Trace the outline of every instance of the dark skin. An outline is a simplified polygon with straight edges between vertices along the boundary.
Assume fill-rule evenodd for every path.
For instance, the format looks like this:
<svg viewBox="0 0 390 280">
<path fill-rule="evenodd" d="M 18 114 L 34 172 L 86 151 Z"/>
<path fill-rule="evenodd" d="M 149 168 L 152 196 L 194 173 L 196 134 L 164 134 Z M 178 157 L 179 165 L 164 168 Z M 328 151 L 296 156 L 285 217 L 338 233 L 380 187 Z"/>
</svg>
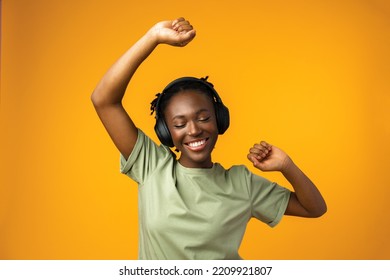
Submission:
<svg viewBox="0 0 390 280">
<path fill-rule="evenodd" d="M 204 94 L 194 91 L 183 91 L 172 97 L 164 112 L 164 116 L 175 146 L 181 153 L 179 161 L 183 166 L 190 168 L 210 168 L 214 165 L 211 159 L 211 154 L 218 138 L 218 132 L 215 115 L 214 107 L 210 99 Z"/>
<path fill-rule="evenodd" d="M 106 73 L 96 87 L 91 98 L 97 112 L 108 133 L 121 154 L 126 158 L 131 154 L 137 139 L 138 132 L 137 127 L 122 105 L 122 100 L 128 84 L 137 69 L 159 44 L 165 44 L 182 48 L 194 39 L 196 33 L 191 24 L 182 17 L 172 21 L 163 21 L 156 24 L 126 52 L 118 60 Z M 191 168 L 209 168 L 213 165 L 211 154 L 218 138 L 218 133 L 214 109 L 210 100 L 205 95 L 192 91 L 186 91 L 174 96 L 168 105 L 164 114 L 175 145 L 181 153 L 179 161 L 183 166 Z M 275 146 L 268 144 L 265 140 L 253 145 L 247 157 L 256 168 L 262 171 L 280 171 L 291 184 L 294 190 L 291 194 L 285 214 L 304 217 L 318 217 L 324 214 L 327 209 L 325 201 L 317 188 L 309 178 L 305 175 L 285 152 Z"/>
</svg>

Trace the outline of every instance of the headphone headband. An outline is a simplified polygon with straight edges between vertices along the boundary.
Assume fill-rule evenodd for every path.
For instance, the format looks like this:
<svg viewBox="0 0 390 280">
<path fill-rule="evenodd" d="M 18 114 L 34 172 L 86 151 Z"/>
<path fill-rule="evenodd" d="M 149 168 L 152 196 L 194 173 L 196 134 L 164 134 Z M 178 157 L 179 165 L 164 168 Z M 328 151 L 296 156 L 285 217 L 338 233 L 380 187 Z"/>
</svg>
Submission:
<svg viewBox="0 0 390 280">
<path fill-rule="evenodd" d="M 171 82 L 166 86 L 158 97 L 156 104 L 156 118 L 160 117 L 159 113 L 159 105 L 164 96 L 169 90 L 175 86 L 180 83 L 189 82 L 194 82 L 199 83 L 207 87 L 207 88 L 212 94 L 215 99 L 215 101 L 222 104 L 222 101 L 220 97 L 214 88 L 213 84 L 207 81 L 208 77 L 208 76 L 201 78 L 199 78 L 188 76 L 184 77 L 182 77 L 174 80 Z"/>
<path fill-rule="evenodd" d="M 162 92 L 162 94 L 166 93 L 169 90 L 176 85 L 183 82 L 194 82 L 199 83 L 206 86 L 215 96 L 218 102 L 222 103 L 222 102 L 218 94 L 215 90 L 213 84 L 207 81 L 208 77 L 209 76 L 207 76 L 203 78 L 199 78 L 188 76 L 186 77 L 182 77 L 175 80 L 170 83 L 166 86 Z"/>
</svg>

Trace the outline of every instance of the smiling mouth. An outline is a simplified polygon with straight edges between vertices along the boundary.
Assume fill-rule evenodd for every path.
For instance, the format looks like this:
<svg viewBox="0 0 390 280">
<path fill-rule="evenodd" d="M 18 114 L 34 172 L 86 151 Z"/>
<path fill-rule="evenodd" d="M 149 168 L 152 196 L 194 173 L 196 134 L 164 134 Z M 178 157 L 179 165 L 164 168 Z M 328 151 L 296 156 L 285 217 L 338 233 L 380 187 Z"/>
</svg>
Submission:
<svg viewBox="0 0 390 280">
<path fill-rule="evenodd" d="M 186 146 L 190 149 L 194 151 L 198 151 L 204 148 L 208 139 L 209 138 L 204 138 L 206 139 L 202 139 L 190 142 L 185 143 Z"/>
</svg>

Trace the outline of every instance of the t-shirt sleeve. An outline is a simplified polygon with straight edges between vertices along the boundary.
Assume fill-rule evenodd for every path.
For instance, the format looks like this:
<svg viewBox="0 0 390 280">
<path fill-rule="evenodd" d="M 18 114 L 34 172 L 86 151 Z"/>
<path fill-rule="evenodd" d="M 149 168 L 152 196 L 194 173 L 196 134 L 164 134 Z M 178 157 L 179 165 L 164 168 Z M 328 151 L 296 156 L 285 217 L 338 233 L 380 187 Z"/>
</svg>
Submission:
<svg viewBox="0 0 390 280">
<path fill-rule="evenodd" d="M 247 169 L 246 170 L 247 182 L 249 183 L 249 187 L 250 197 L 252 205 L 252 216 L 272 227 L 276 226 L 279 223 L 283 216 L 287 207 L 290 196 L 291 191 L 281 186 L 276 183 L 272 182 L 267 179 L 252 173 Z"/>
<path fill-rule="evenodd" d="M 164 164 L 167 160 L 172 159 L 172 153 L 168 147 L 162 146 L 164 145 L 159 146 L 147 136 L 138 128 L 138 135 L 136 143 L 131 154 L 127 160 L 121 153 L 120 158 L 120 172 L 126 175 L 131 178 L 139 184 L 143 184 L 148 177 L 159 165 Z"/>
</svg>

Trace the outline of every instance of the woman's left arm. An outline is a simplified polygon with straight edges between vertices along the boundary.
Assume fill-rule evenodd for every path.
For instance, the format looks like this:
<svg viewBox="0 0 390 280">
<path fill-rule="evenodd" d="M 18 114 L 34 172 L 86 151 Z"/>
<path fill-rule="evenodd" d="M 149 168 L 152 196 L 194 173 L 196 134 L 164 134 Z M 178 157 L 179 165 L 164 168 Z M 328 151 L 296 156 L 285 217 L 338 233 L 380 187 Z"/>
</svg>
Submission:
<svg viewBox="0 0 390 280">
<path fill-rule="evenodd" d="M 299 168 L 285 152 L 278 148 L 263 141 L 262 142 L 253 146 L 249 151 L 248 158 L 253 164 L 257 168 L 262 171 L 280 171 L 293 187 L 294 191 L 291 193 L 289 202 L 285 214 L 286 215 L 305 217 L 319 217 L 326 213 L 327 209 L 325 201 L 317 187 L 314 184 Z"/>
</svg>

